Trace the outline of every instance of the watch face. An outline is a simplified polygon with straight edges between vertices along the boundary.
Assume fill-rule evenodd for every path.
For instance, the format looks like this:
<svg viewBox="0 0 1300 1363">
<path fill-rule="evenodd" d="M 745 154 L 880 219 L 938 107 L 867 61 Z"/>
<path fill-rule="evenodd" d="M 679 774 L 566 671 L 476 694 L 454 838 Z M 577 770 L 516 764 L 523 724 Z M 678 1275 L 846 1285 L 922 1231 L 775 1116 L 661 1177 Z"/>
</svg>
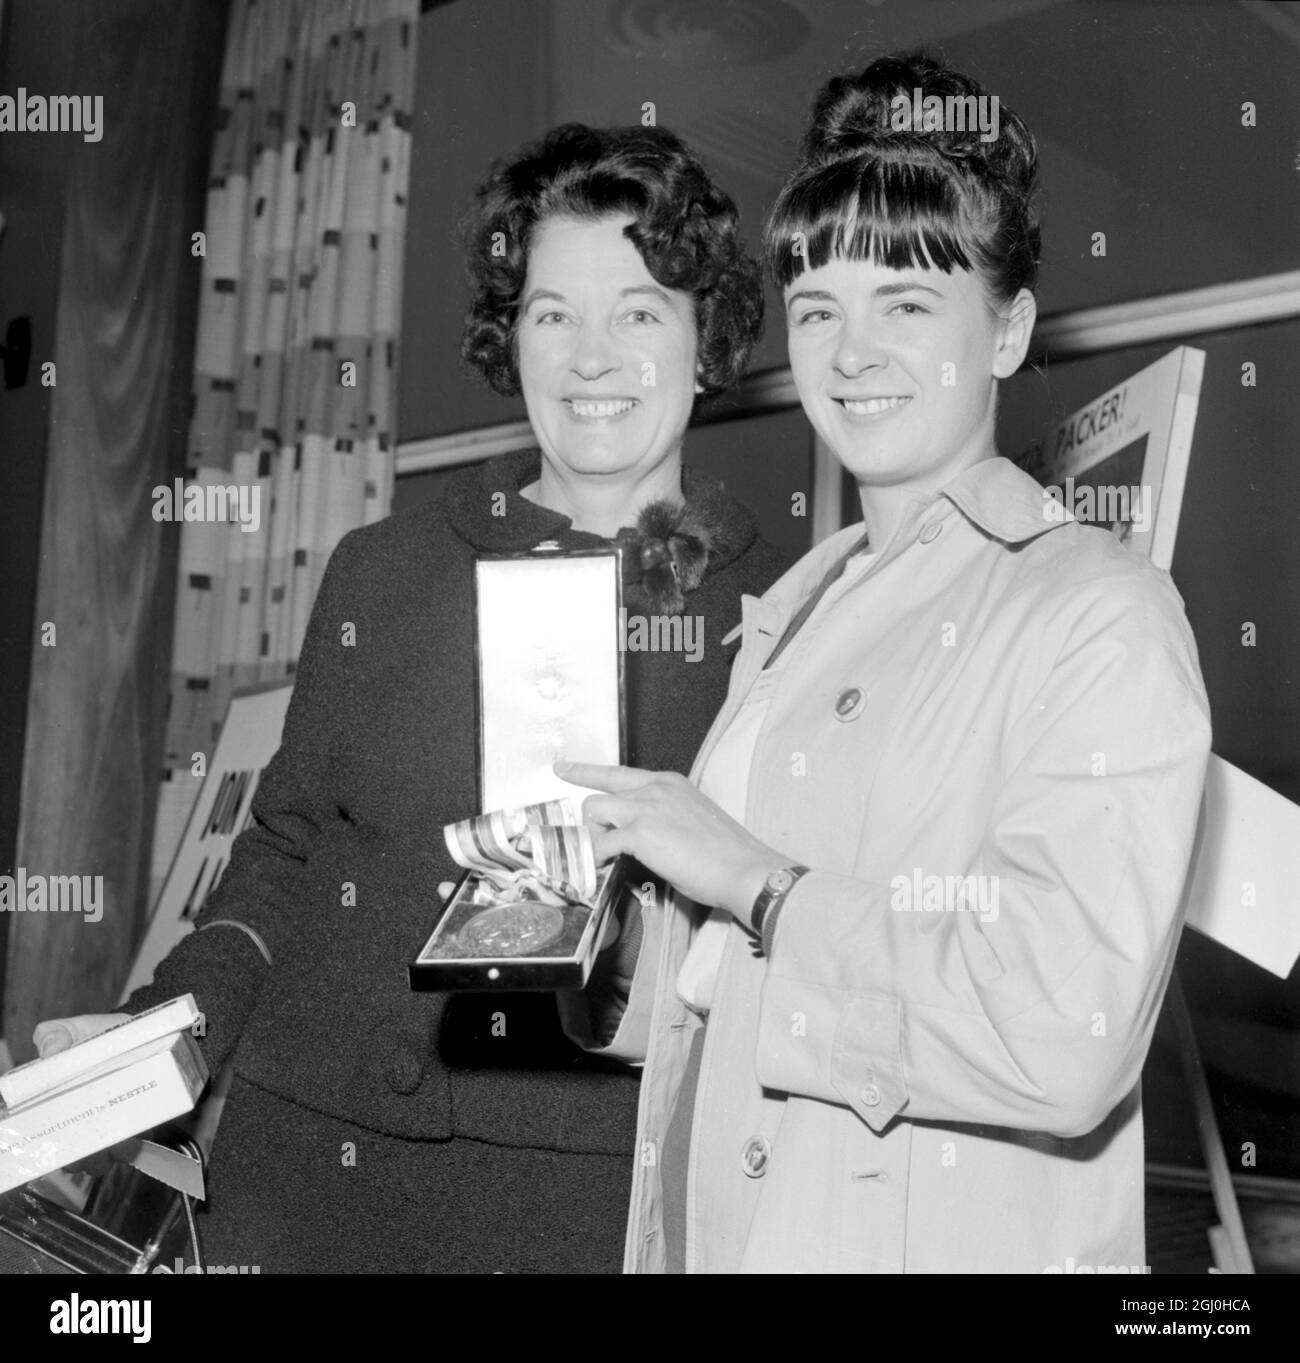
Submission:
<svg viewBox="0 0 1300 1363">
<path fill-rule="evenodd" d="M 788 869 L 781 869 L 770 874 L 766 883 L 766 887 L 771 894 L 779 894 L 788 890 L 793 883 L 794 877 Z"/>
</svg>

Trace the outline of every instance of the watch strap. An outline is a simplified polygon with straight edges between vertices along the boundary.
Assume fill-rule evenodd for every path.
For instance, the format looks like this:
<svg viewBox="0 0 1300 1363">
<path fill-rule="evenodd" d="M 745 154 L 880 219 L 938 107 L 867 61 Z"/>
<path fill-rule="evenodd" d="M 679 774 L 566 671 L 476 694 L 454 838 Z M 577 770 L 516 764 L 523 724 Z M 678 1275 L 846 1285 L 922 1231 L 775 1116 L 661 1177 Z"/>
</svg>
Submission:
<svg viewBox="0 0 1300 1363">
<path fill-rule="evenodd" d="M 764 943 L 768 940 L 764 927 L 800 878 L 810 870 L 806 866 L 795 864 L 773 873 L 756 898 L 750 915 L 752 932 Z"/>
</svg>

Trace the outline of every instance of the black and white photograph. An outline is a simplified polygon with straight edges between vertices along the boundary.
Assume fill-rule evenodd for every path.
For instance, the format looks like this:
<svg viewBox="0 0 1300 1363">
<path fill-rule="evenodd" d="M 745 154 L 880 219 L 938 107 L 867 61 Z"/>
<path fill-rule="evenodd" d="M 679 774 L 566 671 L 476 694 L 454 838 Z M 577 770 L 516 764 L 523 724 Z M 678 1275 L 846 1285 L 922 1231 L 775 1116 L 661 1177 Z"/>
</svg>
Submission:
<svg viewBox="0 0 1300 1363">
<path fill-rule="evenodd" d="M 359 1338 L 412 1310 L 412 1276 L 883 1275 L 940 1344 L 987 1309 L 987 1280 L 1015 1276 L 1008 1331 L 1021 1343 L 1290 1334 L 1278 1278 L 1300 1272 L 1300 8 L 1280 0 L 0 0 L 0 1276 L 15 1341 L 85 1333 L 181 1347 L 212 1316 L 212 1341 L 254 1338 L 265 1312 L 288 1312 L 324 1343 L 344 1302 Z M 166 1279 L 221 1276 L 245 1282 L 189 1297 Z"/>
</svg>

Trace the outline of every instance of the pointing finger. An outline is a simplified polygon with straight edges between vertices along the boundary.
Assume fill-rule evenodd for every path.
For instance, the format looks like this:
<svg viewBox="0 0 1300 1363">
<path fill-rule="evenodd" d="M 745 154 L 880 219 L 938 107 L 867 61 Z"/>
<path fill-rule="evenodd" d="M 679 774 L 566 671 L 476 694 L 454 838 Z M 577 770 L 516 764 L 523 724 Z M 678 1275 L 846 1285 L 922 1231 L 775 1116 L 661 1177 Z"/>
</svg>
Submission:
<svg viewBox="0 0 1300 1363">
<path fill-rule="evenodd" d="M 553 768 L 555 774 L 574 785 L 614 793 L 620 793 L 633 790 L 645 784 L 653 777 L 654 773 L 631 767 L 573 762 L 556 762 Z"/>
</svg>

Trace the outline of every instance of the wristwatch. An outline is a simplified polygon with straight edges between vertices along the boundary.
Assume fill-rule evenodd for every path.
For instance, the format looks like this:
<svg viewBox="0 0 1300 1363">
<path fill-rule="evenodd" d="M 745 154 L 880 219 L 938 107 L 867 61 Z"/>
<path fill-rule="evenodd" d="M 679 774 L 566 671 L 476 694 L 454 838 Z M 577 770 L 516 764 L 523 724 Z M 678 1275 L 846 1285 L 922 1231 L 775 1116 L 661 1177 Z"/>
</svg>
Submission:
<svg viewBox="0 0 1300 1363">
<path fill-rule="evenodd" d="M 798 879 L 809 871 L 808 867 L 801 865 L 794 865 L 770 872 L 763 887 L 755 900 L 750 914 L 751 931 L 762 940 L 763 925 L 768 916 L 785 898 Z"/>
</svg>

